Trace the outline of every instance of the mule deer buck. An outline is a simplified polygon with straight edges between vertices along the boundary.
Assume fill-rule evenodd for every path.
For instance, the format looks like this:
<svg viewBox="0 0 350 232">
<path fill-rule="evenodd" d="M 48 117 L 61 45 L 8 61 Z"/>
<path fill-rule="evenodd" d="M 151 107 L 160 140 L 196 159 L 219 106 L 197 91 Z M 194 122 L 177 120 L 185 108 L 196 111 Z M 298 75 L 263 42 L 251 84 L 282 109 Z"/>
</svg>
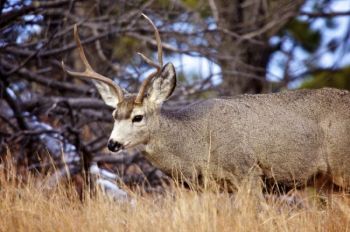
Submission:
<svg viewBox="0 0 350 232">
<path fill-rule="evenodd" d="M 77 27 L 74 28 L 74 34 L 81 58 L 86 68 L 84 72 L 76 72 L 67 70 L 62 62 L 63 67 L 70 75 L 92 79 L 105 103 L 115 108 L 113 115 L 115 122 L 107 147 L 114 152 L 141 144 L 145 145 L 148 159 L 157 167 L 167 173 L 178 170 L 185 176 L 192 177 L 193 171 L 200 175 L 207 171 L 217 179 L 235 178 L 240 181 L 253 172 L 253 176 L 258 180 L 262 177 L 271 178 L 278 182 L 290 184 L 303 184 L 317 175 L 329 176 L 335 184 L 345 188 L 350 185 L 350 92 L 327 88 L 316 90 L 297 90 L 271 94 L 245 95 L 224 99 L 212 99 L 193 104 L 176 111 L 167 110 L 161 105 L 172 93 L 176 85 L 176 74 L 173 64 L 169 63 L 163 65 L 161 40 L 157 28 L 147 16 L 143 15 L 154 28 L 158 50 L 158 64 L 140 53 L 141 58 L 156 70 L 145 79 L 137 94 L 125 94 L 121 87 L 108 78 L 96 73 L 88 63 L 77 32 Z"/>
</svg>

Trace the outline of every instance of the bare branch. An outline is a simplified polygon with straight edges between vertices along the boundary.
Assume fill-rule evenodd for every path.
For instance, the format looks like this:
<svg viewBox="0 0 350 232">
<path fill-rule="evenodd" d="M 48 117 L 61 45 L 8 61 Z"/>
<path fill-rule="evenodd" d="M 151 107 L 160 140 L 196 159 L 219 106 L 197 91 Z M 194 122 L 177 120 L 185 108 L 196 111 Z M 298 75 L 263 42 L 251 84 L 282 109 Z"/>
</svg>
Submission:
<svg viewBox="0 0 350 232">
<path fill-rule="evenodd" d="M 350 16 L 350 11 L 336 12 L 309 12 L 303 11 L 299 13 L 301 14 L 299 15 L 307 16 L 311 18 L 315 18 L 320 17 L 329 18 L 345 16 Z"/>
</svg>

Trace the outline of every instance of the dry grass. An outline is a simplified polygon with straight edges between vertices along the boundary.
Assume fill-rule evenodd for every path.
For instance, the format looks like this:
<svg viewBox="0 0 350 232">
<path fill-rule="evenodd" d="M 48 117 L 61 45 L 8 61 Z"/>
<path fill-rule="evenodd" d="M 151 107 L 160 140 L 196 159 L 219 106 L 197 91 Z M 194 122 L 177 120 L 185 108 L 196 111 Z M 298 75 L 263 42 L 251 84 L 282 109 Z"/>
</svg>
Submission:
<svg viewBox="0 0 350 232">
<path fill-rule="evenodd" d="M 331 204 L 320 203 L 319 196 L 304 193 L 303 198 L 305 202 L 301 205 L 287 203 L 279 198 L 269 197 L 266 204 L 257 203 L 251 195 L 249 189 L 245 188 L 240 189 L 236 195 L 221 192 L 214 189 L 200 191 L 192 191 L 181 187 L 177 187 L 163 195 L 152 196 L 137 194 L 132 195 L 136 201 L 135 206 L 125 203 L 118 203 L 108 198 L 101 193 L 91 197 L 87 197 L 82 203 L 72 187 L 60 186 L 53 190 L 46 190 L 39 186 L 33 178 L 29 178 L 28 183 L 19 185 L 12 181 L 6 179 L 4 175 L 0 175 L 0 231 L 345 231 L 349 230 L 350 214 L 350 203 L 345 195 L 334 195 Z"/>
</svg>

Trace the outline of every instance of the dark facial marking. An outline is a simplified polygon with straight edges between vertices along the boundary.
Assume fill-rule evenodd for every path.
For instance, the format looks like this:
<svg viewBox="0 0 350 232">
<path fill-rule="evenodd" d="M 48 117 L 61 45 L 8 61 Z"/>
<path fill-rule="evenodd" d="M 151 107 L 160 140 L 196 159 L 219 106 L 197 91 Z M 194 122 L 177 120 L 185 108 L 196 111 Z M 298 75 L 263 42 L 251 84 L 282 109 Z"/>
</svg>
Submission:
<svg viewBox="0 0 350 232">
<path fill-rule="evenodd" d="M 117 120 L 129 119 L 134 108 L 135 104 L 135 100 L 136 96 L 134 95 L 126 97 L 125 97 L 124 101 L 120 103 L 118 103 L 116 110 L 113 115 L 114 119 Z"/>
</svg>

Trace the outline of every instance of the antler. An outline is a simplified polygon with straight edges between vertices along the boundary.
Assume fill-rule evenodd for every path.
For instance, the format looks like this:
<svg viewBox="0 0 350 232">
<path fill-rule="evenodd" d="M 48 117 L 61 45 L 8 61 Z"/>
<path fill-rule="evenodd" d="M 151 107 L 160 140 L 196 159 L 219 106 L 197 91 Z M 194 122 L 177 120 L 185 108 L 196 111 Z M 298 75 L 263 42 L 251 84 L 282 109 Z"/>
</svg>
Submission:
<svg viewBox="0 0 350 232">
<path fill-rule="evenodd" d="M 135 100 L 135 103 L 140 104 L 141 104 L 147 87 L 151 80 L 158 74 L 159 74 L 163 66 L 162 46 L 161 39 L 158 30 L 152 21 L 149 17 L 142 13 L 142 16 L 151 24 L 154 29 L 157 43 L 158 57 L 158 64 L 157 64 L 141 53 L 138 53 L 145 62 L 151 66 L 156 68 L 157 70 L 149 75 L 143 82 L 142 84 Z"/>
<path fill-rule="evenodd" d="M 119 102 L 123 102 L 124 98 L 123 92 L 119 85 L 118 85 L 110 79 L 95 72 L 90 65 L 87 59 L 82 46 L 81 43 L 78 33 L 77 25 L 74 25 L 74 37 L 76 41 L 79 52 L 80 57 L 83 62 L 85 67 L 85 71 L 83 72 L 77 72 L 68 70 L 64 64 L 63 60 L 62 62 L 62 66 L 65 71 L 69 74 L 73 76 L 81 77 L 85 77 L 100 81 L 110 86 L 115 92 Z"/>
</svg>

